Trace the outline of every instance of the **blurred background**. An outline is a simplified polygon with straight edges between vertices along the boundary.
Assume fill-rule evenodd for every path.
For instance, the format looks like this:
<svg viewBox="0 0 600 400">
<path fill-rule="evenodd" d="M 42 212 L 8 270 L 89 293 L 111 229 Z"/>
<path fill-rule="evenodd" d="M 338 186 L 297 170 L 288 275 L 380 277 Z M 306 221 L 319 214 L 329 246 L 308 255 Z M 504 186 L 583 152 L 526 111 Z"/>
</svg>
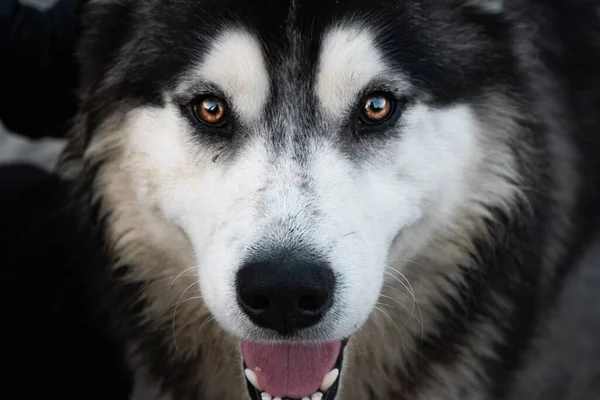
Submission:
<svg viewBox="0 0 600 400">
<path fill-rule="evenodd" d="M 48 170 L 53 167 L 59 154 L 62 149 L 64 144 L 62 140 L 48 138 L 50 139 L 28 140 L 22 136 L 18 136 L 7 130 L 4 125 L 0 121 L 0 164 L 13 163 L 11 162 L 20 161 L 36 165 Z M 21 0 L 21 3 L 35 6 L 41 9 L 47 8 L 56 2 L 56 0 Z"/>
</svg>

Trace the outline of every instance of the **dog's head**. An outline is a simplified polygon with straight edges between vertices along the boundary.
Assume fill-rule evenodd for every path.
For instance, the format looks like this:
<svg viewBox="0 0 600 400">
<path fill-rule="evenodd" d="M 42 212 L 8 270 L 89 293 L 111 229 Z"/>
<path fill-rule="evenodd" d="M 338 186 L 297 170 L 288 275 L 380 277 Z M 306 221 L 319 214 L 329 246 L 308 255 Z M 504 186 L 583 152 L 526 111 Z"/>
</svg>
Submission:
<svg viewBox="0 0 600 400">
<path fill-rule="evenodd" d="M 193 274 L 204 304 L 223 329 L 241 340 L 247 376 L 254 387 L 277 397 L 306 398 L 319 391 L 333 398 L 343 344 L 370 318 L 385 286 L 415 297 L 398 278 L 412 261 L 425 257 L 450 265 L 473 235 L 483 234 L 480 222 L 492 208 L 509 208 L 517 192 L 516 155 L 509 149 L 513 134 L 511 91 L 515 65 L 505 34 L 506 23 L 493 2 L 445 1 L 209 1 L 97 1 L 91 3 L 82 47 L 82 109 L 71 148 L 79 148 L 86 166 L 82 176 L 91 177 L 92 201 L 99 201 L 106 216 L 108 240 L 120 259 L 132 263 L 139 278 Z M 413 268 L 411 276 L 424 282 L 454 273 L 425 265 Z"/>
</svg>

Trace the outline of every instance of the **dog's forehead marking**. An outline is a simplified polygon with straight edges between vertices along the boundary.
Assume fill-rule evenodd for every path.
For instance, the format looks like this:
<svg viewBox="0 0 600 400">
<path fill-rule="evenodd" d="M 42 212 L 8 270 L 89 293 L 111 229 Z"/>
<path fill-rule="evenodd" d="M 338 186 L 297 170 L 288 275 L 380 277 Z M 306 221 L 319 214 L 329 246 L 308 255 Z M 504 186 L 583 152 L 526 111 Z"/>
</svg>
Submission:
<svg viewBox="0 0 600 400">
<path fill-rule="evenodd" d="M 260 115 L 269 95 L 269 76 L 267 66 L 262 48 L 258 39 L 250 33 L 240 29 L 225 31 L 219 34 L 209 47 L 208 52 L 200 67 L 200 75 L 206 82 L 219 86 L 233 102 L 232 106 L 242 119 L 253 120 Z"/>
<path fill-rule="evenodd" d="M 381 54 L 375 43 L 374 35 L 366 29 L 355 27 L 334 27 L 324 34 L 319 57 L 319 61 L 316 76 L 316 93 L 322 108 L 333 116 L 339 115 L 355 102 L 357 94 L 375 78 L 386 70 Z"/>
</svg>

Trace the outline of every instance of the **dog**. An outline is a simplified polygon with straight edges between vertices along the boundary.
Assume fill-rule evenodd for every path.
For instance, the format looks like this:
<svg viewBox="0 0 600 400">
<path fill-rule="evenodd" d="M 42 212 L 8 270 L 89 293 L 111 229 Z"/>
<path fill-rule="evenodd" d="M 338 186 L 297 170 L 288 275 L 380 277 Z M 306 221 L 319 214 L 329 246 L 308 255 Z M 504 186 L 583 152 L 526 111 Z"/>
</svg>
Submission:
<svg viewBox="0 0 600 400">
<path fill-rule="evenodd" d="M 86 257 L 82 269 L 89 279 L 91 294 L 124 350 L 137 390 L 149 390 L 154 398 L 178 400 L 220 399 L 224 400 L 529 399 L 546 393 L 540 385 L 523 398 L 526 371 L 536 371 L 535 357 L 564 287 L 597 237 L 600 178 L 600 5 L 594 0 L 408 0 L 404 1 L 330 0 L 93 0 L 85 8 L 78 58 L 80 62 L 79 110 L 59 170 L 71 183 L 70 205 L 78 222 L 78 251 Z"/>
</svg>

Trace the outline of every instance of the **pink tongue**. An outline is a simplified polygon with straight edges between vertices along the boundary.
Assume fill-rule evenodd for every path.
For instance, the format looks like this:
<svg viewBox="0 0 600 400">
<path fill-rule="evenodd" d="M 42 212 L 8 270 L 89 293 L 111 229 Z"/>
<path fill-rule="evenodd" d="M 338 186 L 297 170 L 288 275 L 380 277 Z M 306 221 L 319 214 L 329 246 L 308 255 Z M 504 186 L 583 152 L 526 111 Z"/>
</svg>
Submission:
<svg viewBox="0 0 600 400">
<path fill-rule="evenodd" d="M 317 391 L 325 375 L 333 369 L 341 348 L 341 342 L 336 342 L 316 344 L 264 344 L 242 341 L 242 353 L 247 367 L 255 372 L 259 383 L 264 391 L 275 397 L 286 397 L 297 398 L 308 397 Z"/>
</svg>

